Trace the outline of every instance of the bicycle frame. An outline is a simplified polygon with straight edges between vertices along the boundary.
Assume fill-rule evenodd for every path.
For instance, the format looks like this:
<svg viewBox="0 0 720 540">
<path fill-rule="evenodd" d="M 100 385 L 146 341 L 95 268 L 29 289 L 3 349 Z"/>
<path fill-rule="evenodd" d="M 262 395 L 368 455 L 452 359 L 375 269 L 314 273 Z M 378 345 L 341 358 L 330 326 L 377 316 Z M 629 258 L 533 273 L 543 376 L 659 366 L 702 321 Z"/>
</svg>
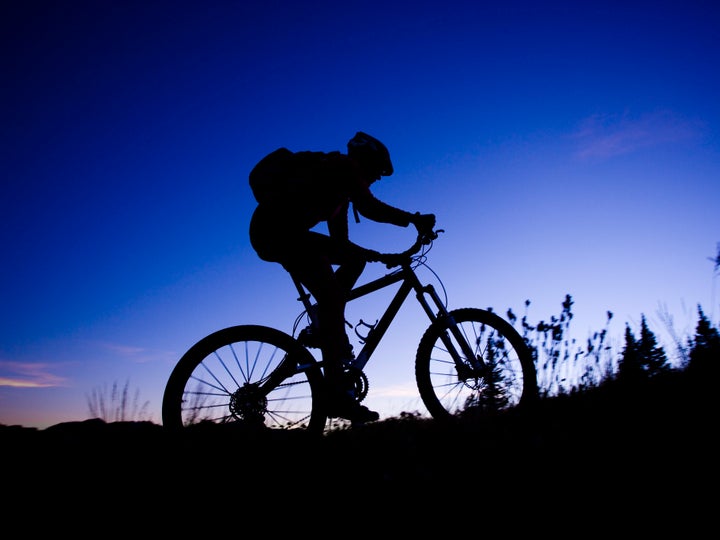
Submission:
<svg viewBox="0 0 720 540">
<path fill-rule="evenodd" d="M 412 259 L 400 265 L 399 269 L 354 288 L 348 295 L 348 302 L 368 295 L 399 282 L 400 286 L 379 320 L 372 325 L 359 321 L 369 328 L 368 334 L 362 337 L 356 329 L 356 334 L 362 341 L 363 347 L 349 366 L 362 370 L 368 362 L 410 293 L 414 291 L 417 300 L 432 323 L 442 319 L 461 349 L 460 352 L 445 331 L 441 339 L 454 361 L 460 380 L 484 373 L 486 365 L 482 358 L 475 354 L 470 344 L 457 326 L 432 285 L 422 285 L 412 265 Z M 316 313 L 310 300 L 311 296 L 296 276 L 291 276 L 300 295 L 298 300 L 302 302 L 313 324 L 317 324 Z M 437 312 L 432 309 L 431 302 L 435 307 Z M 466 361 L 470 363 L 470 367 L 467 366 Z"/>
<path fill-rule="evenodd" d="M 401 253 L 379 254 L 374 260 L 388 265 L 388 272 L 353 288 L 347 295 L 347 305 L 390 286 L 395 287 L 382 296 L 385 309 L 373 307 L 380 317 L 373 325 L 360 319 L 354 330 L 361 343 L 357 356 L 345 359 L 340 383 L 353 390 L 356 402 L 363 402 L 369 387 L 364 370 L 412 292 L 430 322 L 419 342 L 415 354 L 415 377 L 420 397 L 431 415 L 436 419 L 449 420 L 457 414 L 482 414 L 506 409 L 534 401 L 537 393 L 534 359 L 522 336 L 508 323 L 489 310 L 474 308 L 448 309 L 443 291 L 421 281 L 419 270 L 439 231 L 419 236 L 411 248 Z M 328 418 L 334 418 L 332 404 L 324 378 L 326 366 L 315 351 L 322 342 L 322 334 L 318 332 L 316 301 L 300 281 L 290 274 L 305 310 L 296 317 L 291 333 L 263 325 L 242 324 L 228 327 L 209 334 L 193 345 L 181 358 L 172 371 L 163 396 L 163 425 L 172 430 L 180 430 L 188 425 L 205 422 L 220 423 L 237 422 L 252 429 L 262 426 L 272 429 L 299 429 L 319 433 L 326 429 Z M 312 324 L 296 333 L 303 319 Z"/>
</svg>

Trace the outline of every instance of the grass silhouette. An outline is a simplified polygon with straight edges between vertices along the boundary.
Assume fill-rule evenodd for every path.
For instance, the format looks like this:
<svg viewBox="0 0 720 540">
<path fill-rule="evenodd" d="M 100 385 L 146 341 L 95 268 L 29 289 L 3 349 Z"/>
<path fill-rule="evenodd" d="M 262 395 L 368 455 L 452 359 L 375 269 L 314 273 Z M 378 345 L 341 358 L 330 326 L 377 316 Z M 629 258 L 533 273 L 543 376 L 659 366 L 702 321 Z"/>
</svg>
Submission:
<svg viewBox="0 0 720 540">
<path fill-rule="evenodd" d="M 94 388 L 90 394 L 86 396 L 90 417 L 110 422 L 137 421 L 149 420 L 148 410 L 150 404 L 148 400 L 141 404 L 140 399 L 139 389 L 136 389 L 131 399 L 130 394 L 130 383 L 129 378 L 122 388 L 115 381 L 108 390 L 107 384 Z"/>
</svg>

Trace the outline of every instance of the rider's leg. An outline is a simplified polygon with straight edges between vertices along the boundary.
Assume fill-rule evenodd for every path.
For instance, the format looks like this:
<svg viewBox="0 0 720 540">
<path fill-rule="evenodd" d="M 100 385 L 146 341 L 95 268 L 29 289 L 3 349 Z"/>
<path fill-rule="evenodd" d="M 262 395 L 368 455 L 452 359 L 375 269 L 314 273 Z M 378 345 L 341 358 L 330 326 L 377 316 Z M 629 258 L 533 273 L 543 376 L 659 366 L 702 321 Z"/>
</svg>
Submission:
<svg viewBox="0 0 720 540">
<path fill-rule="evenodd" d="M 303 249 L 304 256 L 285 265 L 290 272 L 303 282 L 313 296 L 317 300 L 323 359 L 330 398 L 328 415 L 350 419 L 354 424 L 377 420 L 380 416 L 358 402 L 352 389 L 347 387 L 343 378 L 344 372 L 343 360 L 351 359 L 352 350 L 345 330 L 345 309 L 347 294 L 361 273 L 365 265 L 364 251 L 346 242 L 341 242 L 320 234 L 311 232 L 304 238 Z M 334 264 L 340 265 L 340 269 L 336 272 L 331 269 Z"/>
<path fill-rule="evenodd" d="M 283 263 L 284 267 L 304 284 L 317 302 L 318 310 L 318 319 L 321 342 L 321 348 L 326 378 L 331 385 L 336 385 L 340 383 L 343 369 L 342 362 L 349 356 L 351 349 L 345 329 L 345 313 L 344 288 L 339 285 L 329 259 L 325 256 L 306 254 L 302 260 L 287 261 Z"/>
<path fill-rule="evenodd" d="M 309 242 L 313 249 L 306 250 L 304 258 L 290 263 L 286 268 L 304 284 L 317 301 L 322 345 L 322 352 L 329 394 L 328 411 L 329 416 L 345 418 L 351 420 L 354 425 L 379 419 L 379 414 L 360 404 L 356 399 L 353 389 L 348 387 L 343 379 L 344 371 L 343 360 L 349 359 L 352 351 L 345 329 L 345 309 L 347 293 L 359 276 L 365 264 L 364 254 L 359 250 L 350 248 L 346 250 L 347 243 L 339 247 L 333 242 L 326 242 L 327 237 L 320 237 Z M 343 273 L 333 272 L 332 264 L 339 264 L 346 269 Z M 324 254 L 317 254 L 324 249 Z"/>
<path fill-rule="evenodd" d="M 342 373 L 342 358 L 348 353 L 349 343 L 344 326 L 345 322 L 344 311 L 345 300 L 343 292 L 344 285 L 339 285 L 331 264 L 339 264 L 345 262 L 342 249 L 328 236 L 298 228 L 289 214 L 291 209 L 270 208 L 259 205 L 253 214 L 250 225 L 250 237 L 253 248 L 263 260 L 280 262 L 287 271 L 297 277 L 308 289 L 318 304 L 318 321 L 320 329 L 321 349 L 327 378 L 335 382 L 340 380 Z"/>
<path fill-rule="evenodd" d="M 349 256 L 337 269 L 335 273 L 338 284 L 342 289 L 346 298 L 356 283 L 363 271 L 366 265 L 366 261 L 362 256 L 355 257 Z"/>
<path fill-rule="evenodd" d="M 298 278 L 307 288 L 318 304 L 318 318 L 321 348 L 326 375 L 333 383 L 340 380 L 342 373 L 342 358 L 348 354 L 349 343 L 345 330 L 344 308 L 345 304 L 344 284 L 340 285 L 331 265 L 346 263 L 350 260 L 346 254 L 342 244 L 325 235 L 298 227 L 287 214 L 288 210 L 273 207 L 269 208 L 259 205 L 253 214 L 250 225 L 250 237 L 252 245 L 261 258 L 268 261 L 280 262 L 287 271 Z M 351 268 L 356 271 L 357 265 L 350 264 Z M 344 280 L 343 275 L 342 271 L 339 279 Z"/>
<path fill-rule="evenodd" d="M 343 360 L 349 356 L 352 350 L 345 330 L 345 306 L 348 292 L 364 268 L 365 261 L 362 249 L 347 242 L 341 242 L 319 233 L 287 227 L 288 219 L 274 210 L 265 212 L 259 206 L 252 217 L 250 230 L 252 245 L 262 259 L 281 263 L 286 270 L 298 278 L 306 287 L 318 303 L 318 319 L 325 376 L 330 387 L 329 415 L 351 419 L 353 423 L 377 420 L 379 415 L 363 406 L 343 389 Z M 337 276 L 333 269 L 333 265 L 347 268 Z"/>
</svg>

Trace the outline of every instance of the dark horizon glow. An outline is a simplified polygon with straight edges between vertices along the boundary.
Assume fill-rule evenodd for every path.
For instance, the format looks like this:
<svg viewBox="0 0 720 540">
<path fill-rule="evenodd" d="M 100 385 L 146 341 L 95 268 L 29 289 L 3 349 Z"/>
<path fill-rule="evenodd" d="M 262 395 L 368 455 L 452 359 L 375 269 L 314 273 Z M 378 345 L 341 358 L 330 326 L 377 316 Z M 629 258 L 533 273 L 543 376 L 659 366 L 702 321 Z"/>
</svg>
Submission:
<svg viewBox="0 0 720 540">
<path fill-rule="evenodd" d="M 290 280 L 280 267 L 259 261 L 247 242 L 247 227 L 253 203 L 246 176 L 256 161 L 279 145 L 298 150 L 345 150 L 345 142 L 359 129 L 380 138 L 390 149 L 396 174 L 375 184 L 377 196 L 410 211 L 434 212 L 444 233 L 427 260 L 448 291 L 450 308 L 477 307 L 522 313 L 527 299 L 532 323 L 559 314 L 566 293 L 574 299 L 573 334 L 580 344 L 605 325 L 606 311 L 615 313 L 609 330 L 619 351 L 625 323 L 637 329 L 643 313 L 672 358 L 675 352 L 661 313 L 667 310 L 679 336 L 693 333 L 699 303 L 715 324 L 720 316 L 714 262 L 720 240 L 720 76 L 720 8 L 711 2 L 414 2 L 371 2 L 350 6 L 322 1 L 306 5 L 275 0 L 207 3 L 154 1 L 150 2 L 13 2 L 0 6 L 3 72 L 2 99 L 2 237 L 0 348 L 0 423 L 40 427 L 88 417 L 87 397 L 93 390 L 129 380 L 158 423 L 162 390 L 173 365 L 192 344 L 214 330 L 240 323 L 268 324 L 289 332 L 299 309 Z M 423 409 L 413 382 L 413 360 L 419 338 L 427 324 L 417 306 L 409 303 L 368 369 L 371 386 L 368 402 L 388 415 Z M 412 243 L 412 232 L 362 221 L 351 225 L 352 240 L 379 251 L 399 251 Z M 370 304 L 350 313 L 351 321 L 375 318 Z"/>
</svg>

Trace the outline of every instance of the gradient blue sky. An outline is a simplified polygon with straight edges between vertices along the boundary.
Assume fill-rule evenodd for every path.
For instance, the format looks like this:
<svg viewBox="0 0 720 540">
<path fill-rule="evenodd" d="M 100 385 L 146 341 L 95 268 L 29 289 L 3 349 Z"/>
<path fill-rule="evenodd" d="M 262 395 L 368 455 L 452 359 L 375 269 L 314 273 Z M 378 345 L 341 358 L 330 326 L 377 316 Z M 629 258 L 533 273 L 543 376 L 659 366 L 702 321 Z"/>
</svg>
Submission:
<svg viewBox="0 0 720 540">
<path fill-rule="evenodd" d="M 533 322 L 558 314 L 566 293 L 575 298 L 573 335 L 581 341 L 604 326 L 606 310 L 615 314 L 609 330 L 619 341 L 627 321 L 636 329 L 643 312 L 662 339 L 661 309 L 671 312 L 677 332 L 693 332 L 699 302 L 715 322 L 720 314 L 712 263 L 720 236 L 720 7 L 713 1 L 489 2 L 297 2 L 261 0 L 191 2 L 141 1 L 3 2 L 0 11 L 3 81 L 0 86 L 2 258 L 0 275 L 0 423 L 40 427 L 90 417 L 86 398 L 95 390 L 127 382 L 157 423 L 164 384 L 175 362 L 195 341 L 218 328 L 243 323 L 267 324 L 289 331 L 299 310 L 291 283 L 281 267 L 260 261 L 247 243 L 247 227 L 254 204 L 246 178 L 255 161 L 280 145 L 297 150 L 341 150 L 357 129 L 376 135 L 389 146 L 397 173 L 375 185 L 376 195 L 410 211 L 434 212 L 444 233 L 428 259 L 448 290 L 449 307 L 490 307 L 522 313 L 525 299 L 531 300 L 529 315 Z M 427 323 L 417 306 L 409 304 L 367 370 L 371 382 L 368 404 L 388 416 L 423 409 L 413 384 L 414 349 Z M 413 240 L 412 230 L 363 222 L 350 225 L 353 239 L 376 250 L 399 251 Z M 352 319 L 378 317 L 369 304 Z"/>
</svg>

